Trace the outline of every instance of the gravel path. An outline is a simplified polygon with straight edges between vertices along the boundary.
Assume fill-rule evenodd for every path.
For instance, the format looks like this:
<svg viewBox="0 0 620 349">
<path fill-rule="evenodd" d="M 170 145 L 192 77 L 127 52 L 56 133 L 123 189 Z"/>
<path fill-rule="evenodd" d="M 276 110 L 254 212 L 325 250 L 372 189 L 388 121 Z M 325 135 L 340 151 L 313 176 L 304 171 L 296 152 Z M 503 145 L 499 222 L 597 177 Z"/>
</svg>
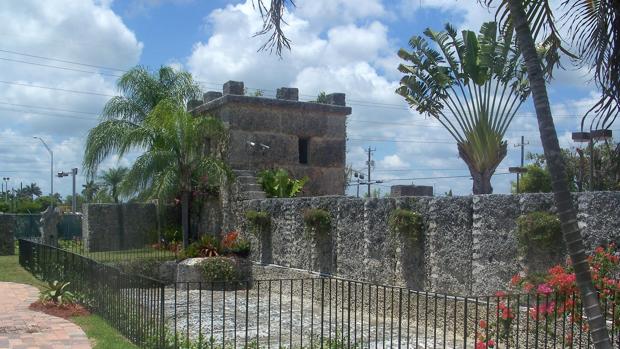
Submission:
<svg viewBox="0 0 620 349">
<path fill-rule="evenodd" d="M 447 347 L 454 347 L 449 339 L 444 340 L 443 332 L 426 329 L 427 337 L 422 328 L 411 321 L 407 322 L 406 316 L 396 317 L 385 316 L 361 308 L 362 304 L 340 305 L 335 298 L 329 299 L 321 306 L 321 302 L 313 301 L 307 294 L 303 296 L 289 292 L 278 293 L 273 291 L 270 293 L 254 288 L 248 291 L 177 290 L 175 299 L 174 289 L 166 292 L 165 305 L 166 322 L 170 328 L 182 337 L 211 339 L 220 346 L 244 347 L 246 343 L 263 347 L 284 347 L 289 348 L 320 347 L 321 337 L 325 343 L 337 343 L 366 348 L 400 347 L 405 348 L 426 348 Z M 452 334 L 446 334 L 446 338 L 452 338 Z M 400 345 L 396 344 L 400 337 Z"/>
</svg>

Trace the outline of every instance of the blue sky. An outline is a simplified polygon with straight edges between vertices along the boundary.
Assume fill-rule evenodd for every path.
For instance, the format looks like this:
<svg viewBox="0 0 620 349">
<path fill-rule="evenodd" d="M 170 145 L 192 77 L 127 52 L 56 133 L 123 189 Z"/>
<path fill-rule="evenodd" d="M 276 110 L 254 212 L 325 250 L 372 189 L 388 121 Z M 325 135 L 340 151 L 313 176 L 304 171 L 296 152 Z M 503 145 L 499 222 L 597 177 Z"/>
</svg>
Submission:
<svg viewBox="0 0 620 349">
<path fill-rule="evenodd" d="M 451 189 L 458 194 L 467 194 L 472 190 L 467 168 L 457 155 L 456 146 L 438 123 L 409 110 L 403 100 L 393 92 L 399 80 L 397 50 L 406 46 L 410 36 L 420 34 L 427 26 L 439 30 L 447 21 L 459 28 L 478 29 L 481 23 L 492 18 L 493 14 L 479 6 L 476 0 L 298 0 L 287 16 L 293 47 L 282 59 L 265 52 L 255 52 L 264 39 L 251 37 L 262 22 L 251 1 L 197 0 L 51 0 L 44 2 L 27 0 L 1 3 L 0 64 L 3 74 L 0 85 L 0 175 L 11 177 L 11 187 L 34 181 L 49 192 L 49 155 L 31 136 L 42 136 L 54 150 L 56 170 L 80 167 L 84 139 L 108 97 L 115 94 L 114 81 L 121 72 L 102 68 L 126 69 L 137 64 L 155 68 L 166 63 L 190 71 L 206 90 L 219 90 L 226 80 L 243 80 L 248 87 L 262 89 L 268 97 L 279 86 L 299 87 L 301 99 L 310 100 L 320 91 L 345 93 L 353 111 L 348 124 L 347 162 L 359 169 L 364 168 L 364 148 L 376 148 L 373 177 L 387 181 L 380 189 L 386 193 L 389 185 L 409 183 L 434 185 L 439 195 Z M 574 69 L 567 61 L 568 70 L 558 72 L 549 89 L 562 146 L 571 147 L 570 132 L 578 128 L 580 115 L 592 104 L 597 95 L 587 71 Z M 523 106 L 508 132 L 508 156 L 498 168 L 499 174 L 518 164 L 519 152 L 515 145 L 523 134 L 529 143 L 527 151 L 541 152 L 540 143 L 530 101 Z M 513 176 L 497 174 L 493 181 L 496 193 L 507 193 Z M 55 178 L 55 189 L 65 195 L 70 193 L 70 180 Z M 131 160 L 110 158 L 102 166 L 128 165 Z"/>
</svg>

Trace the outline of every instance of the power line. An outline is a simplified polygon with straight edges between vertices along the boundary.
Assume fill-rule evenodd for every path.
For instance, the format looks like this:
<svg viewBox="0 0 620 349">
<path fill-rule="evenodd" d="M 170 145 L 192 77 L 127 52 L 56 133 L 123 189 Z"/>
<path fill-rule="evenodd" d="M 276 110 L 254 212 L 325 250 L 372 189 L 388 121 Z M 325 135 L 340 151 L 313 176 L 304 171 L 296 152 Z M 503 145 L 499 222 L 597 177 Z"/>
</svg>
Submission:
<svg viewBox="0 0 620 349">
<path fill-rule="evenodd" d="M 43 67 L 53 68 L 58 69 L 77 72 L 93 74 L 97 74 L 116 77 L 123 77 L 120 75 L 103 72 L 98 72 L 82 70 L 73 68 L 56 66 L 39 63 L 23 61 L 22 60 L 18 60 L 2 57 L 0 57 L 0 60 L 18 63 L 33 65 Z"/>
<path fill-rule="evenodd" d="M 8 108 L 0 108 L 0 110 L 15 112 L 22 112 L 28 114 L 41 115 L 55 117 L 65 118 L 72 119 L 85 120 L 94 121 L 98 121 L 98 119 L 97 118 L 87 117 L 83 117 L 71 115 L 56 114 L 44 113 L 40 112 Z"/>
<path fill-rule="evenodd" d="M 109 67 L 98 65 L 90 64 L 79 62 L 61 59 L 41 56 L 20 52 L 12 51 L 10 50 L 0 49 L 0 52 L 10 53 L 13 54 L 36 58 L 48 60 L 60 62 L 71 64 L 96 68 L 115 71 L 127 72 L 128 70 Z"/>
<path fill-rule="evenodd" d="M 53 87 L 37 85 L 27 84 L 23 83 L 0 80 L 0 83 L 28 87 L 52 90 L 66 92 L 81 94 L 93 95 L 107 97 L 116 97 L 116 95 L 112 95 L 106 94 L 99 92 L 87 91 L 83 91 L 67 89 Z"/>
<path fill-rule="evenodd" d="M 70 110 L 66 109 L 49 107 L 37 106 L 21 104 L 12 103 L 6 102 L 1 102 L 0 100 L 0 104 L 5 105 L 17 106 L 22 107 L 38 109 L 43 109 L 57 111 L 61 111 L 75 113 L 84 114 L 95 115 L 99 115 L 99 113 L 97 113 L 81 111 Z"/>
<path fill-rule="evenodd" d="M 467 178 L 467 177 L 471 178 L 471 175 L 456 175 L 454 176 L 447 176 L 431 177 L 427 177 L 405 178 L 401 178 L 389 179 L 383 180 L 383 182 L 404 181 L 421 180 L 442 179 L 463 178 Z M 494 173 L 494 175 L 506 175 L 511 174 L 508 172 L 497 172 L 499 173 Z"/>
<path fill-rule="evenodd" d="M 36 55 L 8 50 L 0 49 L 0 52 L 9 53 L 29 57 L 54 61 L 77 65 L 97 68 L 122 72 L 127 72 L 128 70 L 97 65 L 67 60 Z M 364 100 L 349 99 L 351 106 L 371 107 L 387 109 L 406 110 L 408 111 L 412 109 L 406 105 L 390 103 L 375 102 Z M 6 58 L 0 58 L 2 60 L 35 65 L 51 68 L 67 70 L 92 74 L 111 75 L 109 76 L 120 77 L 119 75 L 99 72 L 87 71 L 72 68 L 55 66 Z M 554 114 L 553 118 L 567 118 L 582 117 L 584 114 Z M 222 86 L 222 83 L 208 82 L 198 80 L 195 82 L 213 86 Z M 96 92 L 79 92 L 66 90 L 66 92 L 82 93 L 87 94 L 101 95 L 111 97 L 110 95 L 106 95 Z M 521 117 L 536 118 L 535 114 L 532 113 L 528 114 L 516 114 L 515 117 Z M 273 89 L 265 89 L 261 88 L 247 87 L 248 89 L 275 92 Z M 316 97 L 312 95 L 307 95 L 301 94 L 301 96 Z M 32 87 L 38 87 L 33 85 L 28 85 Z M 453 115 L 450 112 L 446 115 Z M 55 89 L 61 91 L 64 89 Z M 4 83 L 9 82 L 0 81 Z"/>
</svg>

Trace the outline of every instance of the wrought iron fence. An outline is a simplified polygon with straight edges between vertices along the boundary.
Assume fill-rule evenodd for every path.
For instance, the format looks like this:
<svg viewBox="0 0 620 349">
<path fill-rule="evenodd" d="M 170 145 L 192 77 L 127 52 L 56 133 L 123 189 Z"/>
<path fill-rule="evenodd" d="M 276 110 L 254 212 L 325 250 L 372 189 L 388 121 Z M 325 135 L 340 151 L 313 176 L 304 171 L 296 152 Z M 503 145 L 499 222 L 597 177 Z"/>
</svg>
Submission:
<svg viewBox="0 0 620 349">
<path fill-rule="evenodd" d="M 19 239 L 19 258 L 20 264 L 34 275 L 45 281 L 52 281 L 57 280 L 70 283 L 68 287 L 76 294 L 79 301 L 92 311 L 105 319 L 131 341 L 142 347 L 149 348 L 163 347 L 165 330 L 164 317 L 164 284 L 156 280 L 138 275 L 130 275 L 122 272 L 118 269 L 66 250 L 32 241 Z"/>
<path fill-rule="evenodd" d="M 175 283 L 165 286 L 160 282 L 148 278 L 124 274 L 115 268 L 58 248 L 20 240 L 20 262 L 29 270 L 45 279 L 63 279 L 94 302 L 94 309 L 135 343 L 146 348 L 408 348 L 593 348 L 580 302 L 575 294 L 502 294 L 482 297 L 461 297 L 328 277 L 194 283 Z M 620 308 L 615 295 L 605 295 L 601 300 L 613 342 L 618 346 Z"/>
<path fill-rule="evenodd" d="M 470 348 L 592 348 L 591 340 L 581 305 L 573 302 L 565 303 L 568 298 L 558 294 L 540 295 L 504 295 L 473 297 L 460 297 L 334 278 L 323 277 L 311 279 L 256 280 L 244 283 L 176 283 L 165 296 L 166 321 L 174 347 L 221 348 Z M 618 345 L 618 313 L 616 301 L 607 297 L 603 303 L 612 339 Z"/>
</svg>

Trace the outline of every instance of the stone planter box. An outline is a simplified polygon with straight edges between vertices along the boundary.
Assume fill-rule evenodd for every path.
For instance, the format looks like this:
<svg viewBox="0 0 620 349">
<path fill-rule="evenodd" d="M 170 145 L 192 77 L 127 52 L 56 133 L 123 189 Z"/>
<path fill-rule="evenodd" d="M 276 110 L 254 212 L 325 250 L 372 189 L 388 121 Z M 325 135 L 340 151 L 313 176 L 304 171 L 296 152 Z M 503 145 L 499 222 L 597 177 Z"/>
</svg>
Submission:
<svg viewBox="0 0 620 349">
<path fill-rule="evenodd" d="M 177 287 L 185 289 L 185 288 L 196 289 L 200 288 L 208 290 L 233 290 L 244 289 L 252 286 L 252 263 L 247 259 L 235 257 L 219 257 L 193 258 L 189 258 L 180 262 L 177 264 L 176 277 Z"/>
</svg>

